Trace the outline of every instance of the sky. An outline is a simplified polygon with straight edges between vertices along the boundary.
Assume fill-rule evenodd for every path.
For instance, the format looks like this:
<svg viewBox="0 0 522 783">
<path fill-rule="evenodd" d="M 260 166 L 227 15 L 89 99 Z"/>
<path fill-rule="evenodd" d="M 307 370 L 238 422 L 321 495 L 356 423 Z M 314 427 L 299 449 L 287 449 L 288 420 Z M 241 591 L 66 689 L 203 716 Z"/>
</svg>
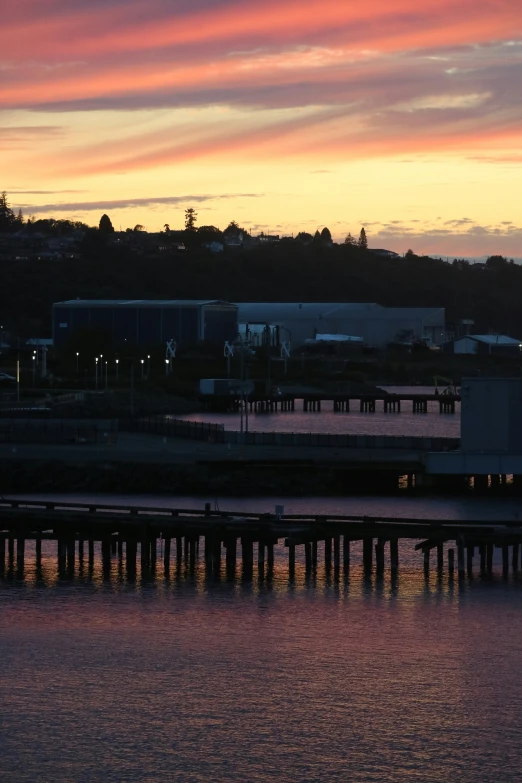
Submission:
<svg viewBox="0 0 522 783">
<path fill-rule="evenodd" d="M 518 200 L 522 181 L 522 3 L 513 0 L 135 0 L 19 0 L 3 8 L 0 32 L 0 190 L 7 190 L 12 207 L 22 207 L 26 216 L 75 218 L 96 226 L 103 211 L 108 213 L 116 229 L 142 224 L 150 231 L 183 227 L 185 208 L 195 207 L 199 224 L 224 227 L 233 219 L 251 231 L 289 235 L 328 226 L 337 241 L 365 226 L 370 246 L 452 257 L 522 256 L 522 216 Z"/>
</svg>

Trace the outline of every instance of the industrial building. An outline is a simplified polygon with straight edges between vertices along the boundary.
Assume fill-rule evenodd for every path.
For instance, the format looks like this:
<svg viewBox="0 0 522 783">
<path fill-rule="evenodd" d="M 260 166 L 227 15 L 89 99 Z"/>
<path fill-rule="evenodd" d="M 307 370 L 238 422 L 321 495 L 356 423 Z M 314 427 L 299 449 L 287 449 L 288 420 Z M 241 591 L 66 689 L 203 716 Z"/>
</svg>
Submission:
<svg viewBox="0 0 522 783">
<path fill-rule="evenodd" d="M 467 335 L 456 339 L 444 345 L 444 353 L 467 355 L 495 355 L 517 357 L 522 353 L 522 342 L 517 339 L 503 335 Z"/>
<path fill-rule="evenodd" d="M 375 303 L 271 303 L 238 303 L 239 334 L 248 334 L 255 344 L 263 339 L 263 335 L 270 334 L 272 345 L 290 341 L 293 348 L 301 346 L 308 340 L 316 338 L 317 334 L 340 334 L 362 339 L 367 345 L 382 347 L 393 341 L 406 342 L 424 339 L 429 345 L 442 345 L 445 340 L 445 308 L 387 308 Z"/>
<path fill-rule="evenodd" d="M 238 331 L 237 305 L 221 301 L 195 300 L 85 300 L 77 299 L 53 304 L 53 338 L 55 347 L 64 346 L 80 334 L 91 333 L 103 334 L 108 346 L 115 347 L 125 344 L 152 347 L 174 339 L 178 346 L 192 344 L 203 341 L 222 344 L 236 339 Z"/>
</svg>

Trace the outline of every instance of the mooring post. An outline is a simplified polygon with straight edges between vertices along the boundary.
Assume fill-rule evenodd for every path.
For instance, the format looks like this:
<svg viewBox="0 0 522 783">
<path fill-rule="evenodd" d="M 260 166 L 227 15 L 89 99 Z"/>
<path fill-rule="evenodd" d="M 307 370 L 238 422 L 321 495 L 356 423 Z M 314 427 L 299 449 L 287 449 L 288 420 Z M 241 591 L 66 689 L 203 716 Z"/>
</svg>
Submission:
<svg viewBox="0 0 522 783">
<path fill-rule="evenodd" d="M 242 561 L 243 573 L 246 575 L 251 575 L 253 568 L 253 540 L 247 537 L 241 537 L 242 555 Z"/>
<path fill-rule="evenodd" d="M 289 556 L 289 575 L 292 579 L 295 575 L 295 544 L 291 541 L 288 546 Z"/>
<path fill-rule="evenodd" d="M 157 538 L 154 534 L 150 539 L 150 563 L 151 571 L 154 572 L 156 568 L 157 556 Z"/>
<path fill-rule="evenodd" d="M 479 546 L 480 564 L 480 569 L 481 573 L 484 573 L 486 569 L 486 545 L 484 544 L 480 544 Z"/>
<path fill-rule="evenodd" d="M 316 539 L 312 543 L 312 567 L 313 569 L 317 569 L 318 561 L 318 544 Z"/>
<path fill-rule="evenodd" d="M 22 576 L 24 568 L 25 552 L 25 539 L 23 535 L 19 535 L 17 539 L 17 571 L 19 576 Z"/>
<path fill-rule="evenodd" d="M 376 573 L 380 576 L 384 573 L 385 559 L 384 554 L 384 542 L 378 539 L 375 545 Z"/>
<path fill-rule="evenodd" d="M 111 541 L 110 537 L 104 537 L 101 542 L 102 558 L 102 568 L 104 577 L 106 578 L 110 575 L 111 567 Z"/>
<path fill-rule="evenodd" d="M 370 536 L 363 539 L 363 567 L 365 572 L 371 571 L 373 564 L 373 540 Z"/>
<path fill-rule="evenodd" d="M 267 543 L 267 568 L 269 573 L 272 573 L 274 568 L 274 544 L 272 540 Z"/>
<path fill-rule="evenodd" d="M 235 574 L 236 566 L 236 559 L 237 541 L 235 536 L 231 536 L 226 539 L 225 543 L 226 555 L 226 565 L 227 575 L 231 575 Z"/>
<path fill-rule="evenodd" d="M 475 546 L 469 546 L 468 544 L 467 549 L 467 571 L 468 577 L 472 576 L 473 569 L 474 547 Z"/>
<path fill-rule="evenodd" d="M 437 547 L 437 569 L 440 574 L 443 570 L 443 557 L 444 555 L 443 544 L 438 544 Z"/>
<path fill-rule="evenodd" d="M 519 548 L 519 543 L 514 543 L 512 547 L 512 565 L 514 571 L 518 570 Z"/>
<path fill-rule="evenodd" d="M 164 539 L 164 571 L 165 575 L 168 575 L 170 570 L 170 563 L 171 541 L 171 537 L 167 535 Z"/>
<path fill-rule="evenodd" d="M 455 554 L 454 549 L 449 549 L 448 552 L 448 567 L 449 575 L 453 577 L 455 565 L 454 564 L 455 558 Z"/>
<path fill-rule="evenodd" d="M 488 543 L 486 548 L 487 564 L 487 571 L 490 575 L 492 573 L 493 567 L 494 543 Z"/>
<path fill-rule="evenodd" d="M 137 540 L 134 538 L 127 538 L 126 545 L 126 567 L 127 579 L 131 580 L 135 579 L 136 575 L 137 568 L 136 564 L 137 552 Z"/>
<path fill-rule="evenodd" d="M 10 532 L 8 539 L 8 568 L 11 572 L 14 568 L 14 537 Z"/>
<path fill-rule="evenodd" d="M 340 569 L 340 535 L 336 534 L 333 538 L 334 550 L 334 569 L 337 573 Z"/>
<path fill-rule="evenodd" d="M 502 544 L 502 558 L 503 574 L 504 578 L 507 578 L 509 571 L 509 548 L 507 544 Z"/>
<path fill-rule="evenodd" d="M 391 571 L 394 576 L 398 570 L 399 559 L 398 550 L 398 538 L 392 538 L 390 541 L 390 561 Z"/>
<path fill-rule="evenodd" d="M 312 567 L 312 546 L 310 542 L 306 542 L 304 546 L 305 550 L 305 569 L 307 574 L 311 573 Z"/>
<path fill-rule="evenodd" d="M 343 566 L 345 571 L 348 571 L 350 567 L 350 538 L 345 534 L 343 537 Z"/>
<path fill-rule="evenodd" d="M 325 558 L 325 566 L 328 571 L 331 568 L 332 554 L 332 541 L 331 537 L 327 537 L 324 542 Z"/>
<path fill-rule="evenodd" d="M 79 537 L 78 542 L 78 549 L 79 567 L 83 569 L 84 557 L 84 539 Z"/>
<path fill-rule="evenodd" d="M 75 551 L 76 545 L 75 538 L 71 537 L 68 537 L 66 543 L 67 570 L 70 574 L 74 572 L 75 564 Z"/>
</svg>

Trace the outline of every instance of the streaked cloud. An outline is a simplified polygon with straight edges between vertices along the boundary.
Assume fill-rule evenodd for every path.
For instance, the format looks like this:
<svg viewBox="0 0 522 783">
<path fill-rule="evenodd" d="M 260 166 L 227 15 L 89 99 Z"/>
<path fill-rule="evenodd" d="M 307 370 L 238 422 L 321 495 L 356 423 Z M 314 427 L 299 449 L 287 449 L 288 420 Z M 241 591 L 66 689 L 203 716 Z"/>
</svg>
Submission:
<svg viewBox="0 0 522 783">
<path fill-rule="evenodd" d="M 162 205 L 185 205 L 197 204 L 222 199 L 246 199 L 259 198 L 263 194 L 218 194 L 216 195 L 194 195 L 163 197 L 133 198 L 77 202 L 61 202 L 38 205 L 26 204 L 20 205 L 27 210 L 33 210 L 40 214 L 90 212 L 94 212 L 146 207 L 152 208 Z"/>
</svg>

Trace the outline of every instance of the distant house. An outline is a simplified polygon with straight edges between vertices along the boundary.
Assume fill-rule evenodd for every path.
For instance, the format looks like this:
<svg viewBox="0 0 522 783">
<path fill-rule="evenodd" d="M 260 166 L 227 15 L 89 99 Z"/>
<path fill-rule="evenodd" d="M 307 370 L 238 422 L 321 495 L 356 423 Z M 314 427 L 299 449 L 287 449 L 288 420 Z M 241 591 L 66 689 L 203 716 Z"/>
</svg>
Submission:
<svg viewBox="0 0 522 783">
<path fill-rule="evenodd" d="M 467 335 L 444 344 L 443 349 L 445 353 L 465 355 L 489 355 L 520 356 L 522 353 L 522 341 L 505 335 Z"/>
<path fill-rule="evenodd" d="M 211 252 L 215 254 L 224 252 L 224 247 L 223 243 L 215 241 L 212 242 L 204 245 L 202 245 L 206 248 Z"/>
<path fill-rule="evenodd" d="M 393 251 L 385 249 L 371 249 L 368 251 L 377 256 L 385 258 L 395 259 L 402 257 L 397 253 Z"/>
</svg>

